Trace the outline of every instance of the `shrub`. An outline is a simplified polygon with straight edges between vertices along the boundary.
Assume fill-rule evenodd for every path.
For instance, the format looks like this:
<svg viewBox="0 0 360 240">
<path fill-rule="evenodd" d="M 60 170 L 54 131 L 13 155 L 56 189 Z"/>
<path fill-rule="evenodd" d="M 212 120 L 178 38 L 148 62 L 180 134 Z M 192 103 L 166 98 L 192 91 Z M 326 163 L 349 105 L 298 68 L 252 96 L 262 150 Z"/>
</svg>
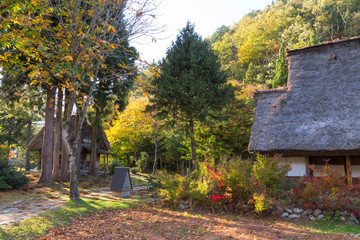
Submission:
<svg viewBox="0 0 360 240">
<path fill-rule="evenodd" d="M 109 175 L 113 175 L 115 170 L 115 167 L 122 167 L 123 165 L 123 163 L 122 162 L 118 162 L 114 161 L 110 164 L 109 169 Z"/>
<path fill-rule="evenodd" d="M 2 158 L 1 160 L 0 158 L 0 190 L 18 189 L 20 188 L 28 182 L 28 179 L 20 172 L 13 170 L 11 170 L 7 160 L 6 158 Z"/>
<path fill-rule="evenodd" d="M 253 166 L 252 173 L 252 181 L 256 192 L 260 193 L 264 193 L 270 196 L 274 196 L 278 194 L 278 193 L 283 190 L 281 186 L 285 184 L 286 175 L 290 168 L 290 166 L 288 165 L 281 164 L 278 157 L 269 158 L 261 155 L 257 155 L 257 159 Z"/>
<path fill-rule="evenodd" d="M 7 160 L 9 156 L 9 150 L 10 150 L 8 146 L 7 146 L 0 144 L 0 159 L 4 159 Z"/>
<path fill-rule="evenodd" d="M 166 172 L 158 172 L 157 176 L 156 176 L 160 183 L 160 196 L 166 201 L 174 205 L 178 204 L 179 200 L 186 199 L 191 199 L 191 201 L 194 206 L 199 205 L 205 205 L 209 203 L 209 196 L 215 193 L 214 188 L 215 190 L 216 182 L 213 178 L 212 180 L 210 173 L 207 169 L 207 163 L 199 163 L 196 170 L 189 176 L 182 176 L 177 174 L 173 175 Z"/>
<path fill-rule="evenodd" d="M 134 167 L 131 169 L 133 173 L 135 173 L 140 172 L 140 173 L 145 171 L 147 159 L 149 158 L 149 156 L 147 152 L 140 152 L 140 156 L 139 157 L 135 163 L 135 167 Z"/>
<path fill-rule="evenodd" d="M 270 199 L 267 195 L 263 193 L 262 194 L 254 193 L 253 196 L 255 211 L 259 213 L 272 208 L 275 202 L 275 199 L 270 197 Z"/>
<path fill-rule="evenodd" d="M 224 164 L 220 167 L 220 171 L 224 171 L 222 175 L 224 179 L 224 187 L 230 193 L 233 200 L 237 199 L 247 201 L 253 192 L 254 190 L 251 184 L 251 177 L 252 165 L 250 160 L 243 160 L 238 158 L 234 158 Z"/>
<path fill-rule="evenodd" d="M 28 182 L 28 180 L 26 176 L 25 176 L 20 172 L 8 170 L 2 170 L 4 171 L 0 172 L 0 176 L 4 177 L 6 183 L 10 186 L 11 186 L 11 189 L 19 189 Z"/>
<path fill-rule="evenodd" d="M 158 174 L 158 178 L 161 184 L 160 195 L 164 200 L 176 205 L 180 199 L 191 199 L 193 204 L 197 205 L 208 206 L 213 205 L 217 210 L 223 205 L 238 206 L 242 206 L 248 202 L 254 204 L 257 212 L 261 212 L 271 208 L 275 202 L 275 193 L 278 194 L 286 176 L 289 166 L 279 164 L 278 159 L 269 159 L 262 156 L 258 156 L 258 161 L 254 164 L 249 160 L 234 158 L 221 164 L 216 165 L 212 162 L 197 163 L 197 169 L 189 176 L 171 175 L 164 172 Z"/>
<path fill-rule="evenodd" d="M 6 178 L 5 176 L 0 176 L 0 190 L 8 190 L 12 189 L 12 185 L 11 187 L 8 183 L 7 185 Z"/>
<path fill-rule="evenodd" d="M 168 173 L 164 171 L 165 172 L 159 172 L 158 177 L 160 181 L 161 188 L 160 189 L 160 196 L 166 201 L 170 203 L 175 204 L 181 199 L 184 199 L 190 196 L 190 193 L 191 189 L 189 188 L 191 179 L 188 177 L 182 176 L 177 174 L 173 175 L 169 174 Z"/>
<path fill-rule="evenodd" d="M 319 207 L 325 209 L 341 210 L 348 209 L 353 209 L 356 204 L 354 200 L 358 199 L 360 186 L 356 185 L 350 191 L 348 188 L 345 179 L 345 177 L 340 175 L 336 168 L 332 168 L 330 164 L 326 164 L 321 170 L 318 170 L 321 177 L 312 177 L 309 179 L 304 178 L 300 180 L 299 184 L 294 190 L 294 200 L 308 208 L 315 208 Z M 313 169 L 313 166 L 310 167 Z"/>
<path fill-rule="evenodd" d="M 0 158 L 0 170 L 8 169 L 9 167 L 9 162 L 7 158 Z"/>
</svg>

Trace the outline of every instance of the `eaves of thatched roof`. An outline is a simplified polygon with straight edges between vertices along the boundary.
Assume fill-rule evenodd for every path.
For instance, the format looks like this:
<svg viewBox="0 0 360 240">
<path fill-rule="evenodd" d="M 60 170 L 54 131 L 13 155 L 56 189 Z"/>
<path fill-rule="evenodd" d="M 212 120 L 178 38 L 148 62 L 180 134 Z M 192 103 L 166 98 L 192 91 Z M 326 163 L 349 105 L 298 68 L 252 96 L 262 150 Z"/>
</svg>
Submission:
<svg viewBox="0 0 360 240">
<path fill-rule="evenodd" d="M 287 89 L 256 92 L 254 97 L 256 104 L 249 148 L 250 152 L 310 152 L 314 153 L 347 152 L 360 153 L 360 37 L 347 40 L 324 44 L 288 52 L 289 62 L 289 76 Z"/>
<path fill-rule="evenodd" d="M 44 131 L 44 126 L 35 136 L 29 143 L 26 148 L 27 151 L 40 151 L 42 148 L 42 143 Z"/>
</svg>

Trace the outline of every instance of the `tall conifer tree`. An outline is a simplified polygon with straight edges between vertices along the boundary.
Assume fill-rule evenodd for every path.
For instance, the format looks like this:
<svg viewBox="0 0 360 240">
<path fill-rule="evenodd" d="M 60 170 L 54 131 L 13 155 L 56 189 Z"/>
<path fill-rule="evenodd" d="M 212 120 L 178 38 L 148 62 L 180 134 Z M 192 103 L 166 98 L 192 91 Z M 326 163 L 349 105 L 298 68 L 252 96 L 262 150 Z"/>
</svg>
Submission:
<svg viewBox="0 0 360 240">
<path fill-rule="evenodd" d="M 194 26 L 188 22 L 185 28 L 181 31 L 176 40 L 169 49 L 165 58 L 160 67 L 160 77 L 155 79 L 153 82 L 154 89 L 152 101 L 160 117 L 165 117 L 170 118 L 177 122 L 185 123 L 187 133 L 190 139 L 191 145 L 191 156 L 190 171 L 194 166 L 193 164 L 196 160 L 196 150 L 194 132 L 196 121 L 203 121 L 214 112 L 220 110 L 233 96 L 233 90 L 230 85 L 226 85 L 226 77 L 220 70 L 220 65 L 216 56 L 210 49 L 210 45 L 201 38 L 194 30 Z"/>
<path fill-rule="evenodd" d="M 287 60 L 285 54 L 285 42 L 282 42 L 279 51 L 279 56 L 277 60 L 276 61 L 276 65 L 275 76 L 272 83 L 272 87 L 275 88 L 279 87 L 280 86 L 286 86 L 287 82 L 288 75 Z"/>
</svg>

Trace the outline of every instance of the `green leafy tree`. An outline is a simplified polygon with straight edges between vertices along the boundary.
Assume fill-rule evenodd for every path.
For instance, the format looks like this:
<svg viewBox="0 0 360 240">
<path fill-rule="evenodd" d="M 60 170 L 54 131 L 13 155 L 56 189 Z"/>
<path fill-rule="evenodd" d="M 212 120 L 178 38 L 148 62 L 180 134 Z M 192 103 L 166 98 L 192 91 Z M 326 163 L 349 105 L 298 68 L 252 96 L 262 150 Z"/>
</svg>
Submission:
<svg viewBox="0 0 360 240">
<path fill-rule="evenodd" d="M 128 93 L 134 81 L 136 74 L 135 60 L 137 59 L 138 55 L 135 48 L 129 46 L 129 42 L 124 42 L 123 48 L 128 51 L 120 50 L 115 52 L 117 53 L 106 59 L 105 64 L 112 70 L 102 69 L 100 72 L 101 80 L 94 86 L 93 99 L 93 103 L 88 114 L 88 118 L 93 126 L 91 144 L 91 154 L 89 170 L 89 174 L 94 175 L 95 173 L 97 148 L 101 126 L 108 116 L 114 112 L 114 105 L 117 106 L 117 110 L 120 112 L 124 110 L 128 102 Z M 121 74 L 114 76 L 111 71 L 115 70 Z"/>
<path fill-rule="evenodd" d="M 252 83 L 255 83 L 257 80 L 257 72 L 255 67 L 253 63 L 251 61 L 246 72 L 244 82 L 243 80 L 244 84 Z"/>
<path fill-rule="evenodd" d="M 285 54 L 285 44 L 283 41 L 279 50 L 279 56 L 276 62 L 276 69 L 275 76 L 272 83 L 272 87 L 275 88 L 279 87 L 280 86 L 286 86 L 287 82 L 288 75 L 287 60 Z"/>
<path fill-rule="evenodd" d="M 55 87 L 65 88 L 68 92 L 66 103 L 62 132 L 63 145 L 69 157 L 70 187 L 70 198 L 74 200 L 79 198 L 77 162 L 80 156 L 81 127 L 91 100 L 96 83 L 101 80 L 99 74 L 103 68 L 110 70 L 105 63 L 107 58 L 116 54 L 119 49 L 128 51 L 121 46 L 126 42 L 137 37 L 153 33 L 157 30 L 151 27 L 156 6 L 152 0 L 131 1 L 133 0 L 121 1 L 116 0 L 98 1 L 83 0 L 63 1 L 31 0 L 33 1 L 4 1 L 1 5 L 1 13 L 3 17 L 0 26 L 2 33 L 0 37 L 0 46 L 7 51 L 0 56 L 1 65 L 16 66 L 13 70 L 13 76 L 18 72 L 25 72 L 29 78 L 29 84 L 38 85 L 48 90 L 46 121 L 45 125 L 51 127 L 45 128 L 44 141 L 50 143 L 53 138 L 46 134 L 47 129 L 51 132 L 52 126 L 47 124 L 54 116 Z M 70 137 L 69 131 L 70 117 L 74 107 L 76 110 L 76 121 L 74 133 L 74 137 Z M 51 181 L 51 172 L 52 164 L 47 164 L 50 168 L 50 175 L 46 174 L 46 181 Z M 52 160 L 52 146 L 42 148 L 50 151 Z M 115 75 L 120 74 L 114 69 L 111 73 Z M 87 91 L 83 91 L 84 86 L 88 86 Z M 9 29 L 16 29 L 16 31 L 9 31 Z"/>
<path fill-rule="evenodd" d="M 205 39 L 211 43 L 209 44 L 212 44 L 216 42 L 221 41 L 222 38 L 225 34 L 226 33 L 230 31 L 230 28 L 228 26 L 222 25 L 221 27 L 217 28 L 216 32 L 210 37 L 207 39 Z"/>
<path fill-rule="evenodd" d="M 0 139 L 1 143 L 5 143 L 9 146 L 16 143 L 17 152 L 25 152 L 25 148 L 29 143 L 33 134 L 32 129 L 32 122 L 41 119 L 41 115 L 43 112 L 43 100 L 42 96 L 43 92 L 37 87 L 26 84 L 28 79 L 25 73 L 21 73 L 14 77 L 10 74 L 11 69 L 3 67 L 0 74 L 1 78 L 0 95 L 0 124 L 1 128 Z M 26 157 L 25 168 L 28 172 L 30 169 L 30 152 L 26 150 Z"/>
<path fill-rule="evenodd" d="M 194 132 L 194 126 L 197 121 L 203 121 L 213 113 L 222 109 L 229 100 L 233 98 L 233 90 L 231 86 L 226 84 L 226 78 L 223 72 L 220 71 L 220 65 L 216 56 L 210 49 L 210 45 L 201 38 L 194 30 L 194 26 L 188 22 L 184 29 L 182 29 L 175 42 L 173 42 L 171 48 L 167 51 L 167 55 L 160 67 L 160 77 L 154 79 L 153 84 L 154 88 L 152 100 L 158 116 L 165 118 L 172 119 L 174 122 L 179 121 L 187 124 L 185 128 L 191 143 L 191 165 L 190 170 L 194 166 L 193 164 L 196 160 L 196 150 Z"/>
</svg>

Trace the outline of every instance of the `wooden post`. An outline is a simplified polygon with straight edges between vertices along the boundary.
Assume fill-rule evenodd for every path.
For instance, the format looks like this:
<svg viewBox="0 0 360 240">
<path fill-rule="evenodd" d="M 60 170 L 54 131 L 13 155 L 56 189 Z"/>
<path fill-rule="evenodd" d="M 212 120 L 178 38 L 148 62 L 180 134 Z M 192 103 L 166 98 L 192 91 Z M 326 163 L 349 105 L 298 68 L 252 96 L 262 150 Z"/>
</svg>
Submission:
<svg viewBox="0 0 360 240">
<path fill-rule="evenodd" d="M 309 156 L 306 156 L 305 159 L 306 175 L 306 178 L 309 179 L 310 179 L 311 175 L 309 165 Z"/>
<path fill-rule="evenodd" d="M 351 163 L 350 156 L 348 155 L 346 155 L 346 173 L 347 183 L 350 190 L 352 187 L 352 178 Z"/>
<path fill-rule="evenodd" d="M 41 170 L 42 159 L 41 156 L 41 150 L 39 151 L 38 160 L 38 164 L 37 169 L 40 170 Z"/>
<path fill-rule="evenodd" d="M 109 154 L 106 154 L 106 171 L 109 171 L 108 167 L 108 163 L 109 157 L 108 159 Z"/>
</svg>

